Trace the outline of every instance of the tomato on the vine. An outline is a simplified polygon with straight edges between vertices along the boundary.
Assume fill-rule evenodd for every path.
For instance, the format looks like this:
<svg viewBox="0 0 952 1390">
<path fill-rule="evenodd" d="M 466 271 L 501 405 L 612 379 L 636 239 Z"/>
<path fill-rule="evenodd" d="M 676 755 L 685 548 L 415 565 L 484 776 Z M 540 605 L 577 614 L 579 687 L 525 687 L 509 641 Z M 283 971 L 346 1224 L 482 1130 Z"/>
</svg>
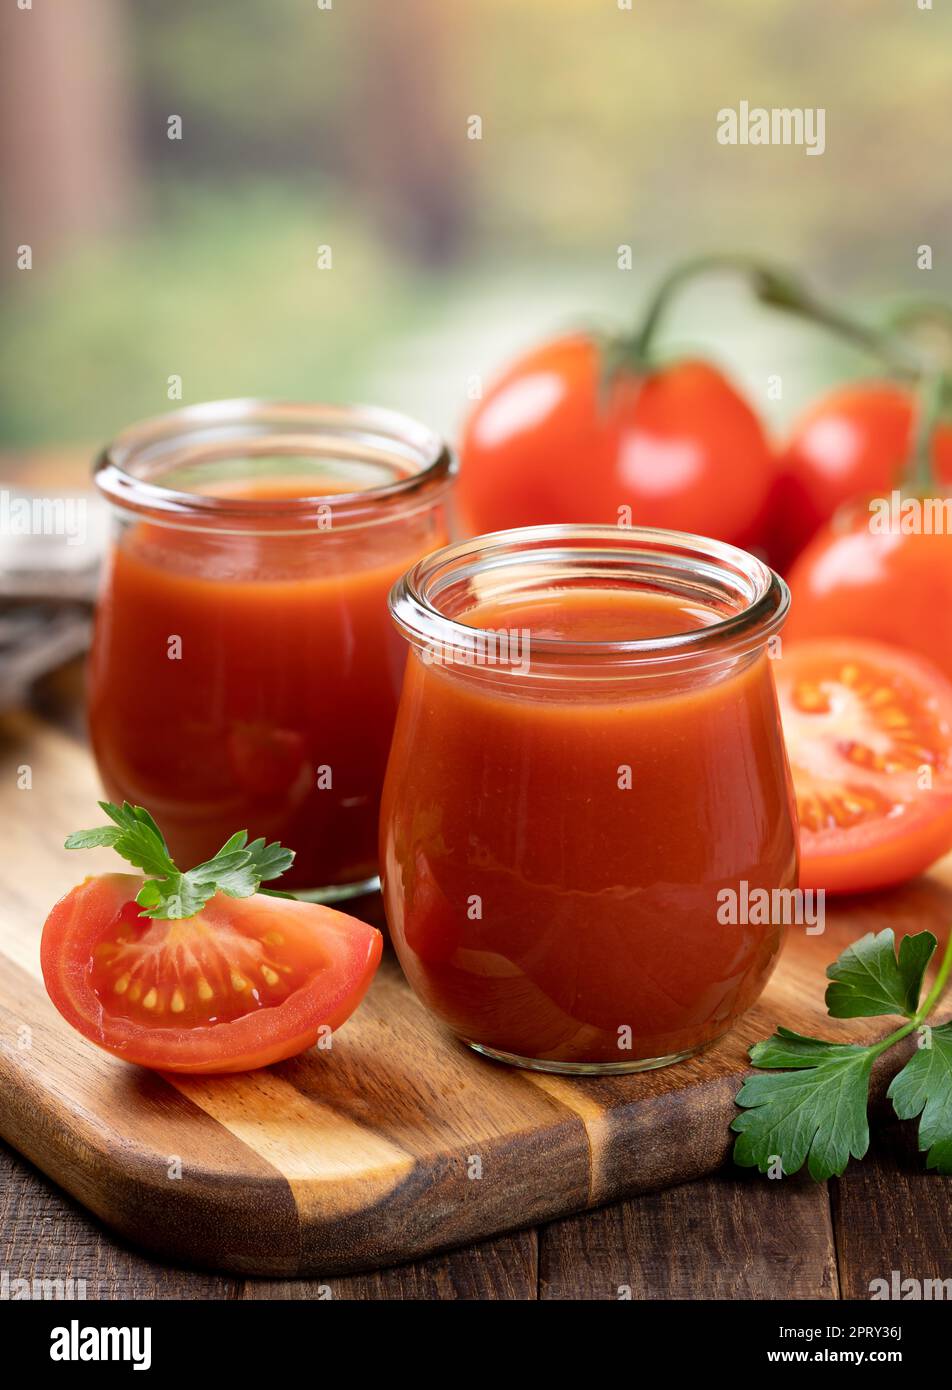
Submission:
<svg viewBox="0 0 952 1390">
<path fill-rule="evenodd" d="M 869 495 L 882 495 L 899 486 L 912 448 L 915 410 L 914 399 L 907 389 L 894 382 L 875 380 L 848 384 L 819 399 L 796 422 L 779 457 L 777 477 L 772 497 L 767 554 L 774 567 L 785 571 L 821 526 L 832 517 L 842 503 Z M 952 483 L 952 424 L 939 422 L 932 437 L 932 464 L 937 479 Z"/>
<path fill-rule="evenodd" d="M 464 524 L 472 533 L 551 523 L 634 524 L 697 532 L 744 546 L 760 542 L 773 468 L 772 453 L 757 415 L 721 372 L 704 361 L 681 361 L 668 365 L 641 366 L 591 335 L 578 334 L 546 343 L 518 360 L 490 387 L 467 421 L 462 438 L 458 496 Z"/>
<path fill-rule="evenodd" d="M 813 538 L 792 568 L 789 579 L 792 600 L 785 640 L 826 637 L 856 637 L 886 642 L 919 653 L 952 677 L 952 530 L 902 530 L 898 525 L 882 531 L 872 526 L 868 504 L 858 504 L 842 512 Z"/>
</svg>

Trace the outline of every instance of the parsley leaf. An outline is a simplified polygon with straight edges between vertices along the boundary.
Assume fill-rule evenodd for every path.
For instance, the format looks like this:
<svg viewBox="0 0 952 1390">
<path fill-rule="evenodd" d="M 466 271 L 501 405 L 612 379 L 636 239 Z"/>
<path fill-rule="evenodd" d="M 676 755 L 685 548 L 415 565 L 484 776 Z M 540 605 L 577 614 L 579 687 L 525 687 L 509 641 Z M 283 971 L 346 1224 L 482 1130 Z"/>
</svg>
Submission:
<svg viewBox="0 0 952 1390">
<path fill-rule="evenodd" d="M 143 808 L 124 803 L 121 808 L 107 802 L 99 802 L 100 807 L 114 824 L 75 833 L 66 840 L 65 848 L 76 849 L 110 845 L 123 857 L 149 875 L 136 899 L 144 916 L 159 919 L 179 919 L 193 916 L 218 892 L 237 898 L 249 897 L 259 890 L 261 882 L 278 877 L 290 867 L 295 853 L 276 842 L 267 845 L 263 836 L 248 844 L 247 831 L 241 831 L 230 837 L 214 857 L 182 874 L 171 859 L 165 840 L 152 816 Z"/>
<path fill-rule="evenodd" d="M 927 931 L 904 937 L 896 954 L 894 931 L 887 929 L 852 943 L 828 969 L 827 1009 L 831 1016 L 845 1018 L 898 1014 L 907 1021 L 881 1041 L 867 1045 L 828 1042 L 780 1027 L 772 1037 L 751 1047 L 749 1056 L 756 1067 L 775 1069 L 747 1078 L 735 1099 L 742 1112 L 733 1122 L 735 1163 L 768 1172 L 779 1159 L 783 1173 L 796 1173 L 805 1163 L 814 1179 L 822 1180 L 843 1173 L 851 1157 L 863 1158 L 869 1145 L 867 1111 L 869 1082 L 873 1064 L 880 1055 L 918 1028 L 941 997 L 952 968 L 952 932 L 930 994 L 919 1004 L 925 971 L 938 945 L 935 936 Z M 952 1022 L 931 1030 L 931 1046 L 922 1047 L 891 1084 L 889 1094 L 900 1119 L 921 1114 L 919 1148 L 928 1150 L 927 1166 L 952 1174 Z"/>
<path fill-rule="evenodd" d="M 919 1129 L 919 1149 L 927 1152 L 927 1167 L 947 1175 L 952 1174 L 952 1022 L 924 1031 L 922 1044 L 907 1064 L 894 1078 L 887 1093 L 899 1119 L 910 1119 L 921 1113 Z"/>
<path fill-rule="evenodd" d="M 869 1079 L 876 1052 L 873 1048 L 827 1043 L 783 1030 L 766 1043 L 757 1045 L 771 1065 L 796 1068 L 793 1072 L 755 1076 L 746 1080 L 736 1099 L 747 1112 L 737 1117 L 731 1127 L 740 1134 L 734 1149 L 734 1160 L 741 1166 L 756 1166 L 765 1173 L 779 1157 L 784 1174 L 794 1174 L 806 1160 L 812 1177 L 820 1181 L 844 1170 L 851 1155 L 861 1159 L 869 1145 L 867 1106 Z"/>
<path fill-rule="evenodd" d="M 107 802 L 98 802 L 99 806 L 114 824 L 76 833 L 67 838 L 65 848 L 75 849 L 109 845 L 135 866 L 151 874 L 162 876 L 176 870 L 163 837 L 153 818 L 144 808 L 132 806 L 125 802 L 121 808 Z"/>
<path fill-rule="evenodd" d="M 779 1027 L 771 1039 L 753 1045 L 749 1053 L 755 1066 L 766 1068 L 810 1068 L 841 1054 L 853 1055 L 856 1046 L 849 1044 L 837 1044 L 796 1033 L 783 1027 Z"/>
<path fill-rule="evenodd" d="M 826 973 L 832 982 L 827 989 L 825 999 L 829 1015 L 840 1018 L 867 1017 L 888 1014 L 901 1014 L 912 1018 L 918 1005 L 924 973 L 937 946 L 937 939 L 928 931 L 904 937 L 900 944 L 897 961 L 893 930 L 888 928 L 877 934 L 870 933 L 848 947 Z"/>
</svg>

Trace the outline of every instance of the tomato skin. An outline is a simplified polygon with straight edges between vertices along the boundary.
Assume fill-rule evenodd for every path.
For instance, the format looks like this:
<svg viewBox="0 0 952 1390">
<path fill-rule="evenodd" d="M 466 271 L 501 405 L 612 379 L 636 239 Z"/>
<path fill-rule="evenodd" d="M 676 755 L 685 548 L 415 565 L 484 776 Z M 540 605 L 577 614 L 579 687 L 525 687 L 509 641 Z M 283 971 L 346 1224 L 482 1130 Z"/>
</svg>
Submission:
<svg viewBox="0 0 952 1390">
<path fill-rule="evenodd" d="M 849 384 L 822 397 L 797 420 L 779 457 L 777 476 L 770 505 L 770 536 L 767 548 L 771 565 L 784 572 L 825 522 L 829 520 L 843 503 L 868 495 L 886 495 L 899 484 L 908 462 L 913 436 L 914 403 L 908 391 L 889 381 L 869 381 Z M 933 463 L 938 479 L 952 482 L 952 424 L 939 425 L 933 439 Z"/>
<path fill-rule="evenodd" d="M 822 889 L 832 895 L 856 894 L 895 887 L 924 872 L 952 848 L 952 800 L 948 800 L 944 814 L 915 827 L 916 836 L 884 843 L 878 835 L 872 834 L 864 840 L 853 831 L 850 840 L 831 831 L 829 841 L 820 849 L 801 835 L 801 858 L 799 882 L 800 889 Z"/>
<path fill-rule="evenodd" d="M 528 525 L 565 523 L 618 524 L 621 507 L 631 507 L 631 523 L 696 532 L 741 545 L 759 541 L 773 472 L 773 456 L 756 414 L 720 372 L 703 361 L 686 361 L 654 369 L 642 377 L 623 371 L 603 390 L 603 352 L 593 337 L 578 335 L 551 341 L 520 358 L 492 385 L 467 422 L 462 437 L 458 496 L 463 522 L 473 534 Z"/>
<path fill-rule="evenodd" d="M 64 1018 L 86 1038 L 126 1061 L 169 1072 L 196 1074 L 230 1073 L 254 1069 L 295 1056 L 313 1046 L 323 1028 L 337 1029 L 360 1003 L 374 975 L 382 953 L 382 935 L 369 925 L 326 908 L 310 921 L 305 915 L 314 909 L 311 904 L 257 895 L 246 899 L 212 898 L 208 906 L 238 923 L 288 924 L 296 934 L 312 926 L 321 951 L 338 967 L 336 978 L 316 977 L 313 984 L 296 990 L 280 1007 L 264 1008 L 228 1023 L 187 1029 L 149 1028 L 108 1012 L 91 986 L 88 967 L 93 950 L 143 884 L 141 875 L 110 874 L 84 880 L 55 904 L 45 923 L 41 944 L 41 967 L 50 999 Z"/>
<path fill-rule="evenodd" d="M 932 663 L 891 646 L 875 642 L 831 639 L 790 644 L 785 636 L 783 658 L 776 663 L 777 685 L 797 801 L 809 793 L 813 779 L 827 775 L 840 787 L 888 791 L 888 774 L 866 773 L 835 752 L 818 753 L 798 736 L 792 690 L 800 680 L 836 679 L 836 673 L 850 666 L 859 672 L 861 680 L 888 683 L 898 690 L 897 703 L 903 699 L 902 690 L 920 703 L 942 732 L 934 748 L 933 786 L 911 792 L 912 774 L 903 773 L 903 794 L 908 797 L 899 812 L 846 826 L 800 827 L 800 888 L 823 889 L 830 894 L 863 892 L 895 886 L 926 870 L 952 848 L 952 684 Z M 847 744 L 864 736 L 860 727 L 842 719 L 836 726 L 836 741 Z"/>
<path fill-rule="evenodd" d="M 952 533 L 927 534 L 871 533 L 869 510 L 857 505 L 820 530 L 796 562 L 788 576 L 792 599 L 784 642 L 823 637 L 858 637 L 884 642 L 921 654 L 952 678 Z"/>
</svg>

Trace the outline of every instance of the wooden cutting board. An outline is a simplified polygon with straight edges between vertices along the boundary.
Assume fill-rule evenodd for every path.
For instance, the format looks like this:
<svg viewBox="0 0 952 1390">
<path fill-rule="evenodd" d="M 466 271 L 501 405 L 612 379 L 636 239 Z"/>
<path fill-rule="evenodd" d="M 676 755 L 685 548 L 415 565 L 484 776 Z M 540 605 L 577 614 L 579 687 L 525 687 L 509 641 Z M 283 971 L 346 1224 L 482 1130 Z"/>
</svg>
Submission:
<svg viewBox="0 0 952 1390">
<path fill-rule="evenodd" d="M 885 1035 L 887 1021 L 840 1023 L 825 1017 L 823 970 L 852 938 L 890 924 L 899 933 L 928 927 L 944 941 L 952 915 L 952 856 L 928 877 L 901 890 L 829 908 L 826 935 L 810 937 L 792 928 L 780 965 L 759 1004 L 728 1038 L 697 1060 L 643 1075 L 583 1080 L 522 1073 L 483 1060 L 455 1043 L 414 999 L 393 960 L 387 958 L 364 1004 L 327 1053 L 314 1052 L 266 1071 L 230 1078 L 173 1080 L 124 1064 L 84 1041 L 63 1022 L 45 995 L 38 964 L 39 933 L 50 904 L 84 874 L 116 866 L 106 850 L 77 856 L 60 848 L 68 832 L 96 821 L 97 782 L 88 753 L 80 743 L 31 716 L 17 714 L 0 722 L 0 1134 L 106 1223 L 129 1240 L 166 1258 L 259 1275 L 328 1275 L 394 1262 L 706 1174 L 730 1156 L 733 1098 L 747 1067 L 746 1048 L 781 1023 L 807 1033 L 863 1039 Z"/>
</svg>

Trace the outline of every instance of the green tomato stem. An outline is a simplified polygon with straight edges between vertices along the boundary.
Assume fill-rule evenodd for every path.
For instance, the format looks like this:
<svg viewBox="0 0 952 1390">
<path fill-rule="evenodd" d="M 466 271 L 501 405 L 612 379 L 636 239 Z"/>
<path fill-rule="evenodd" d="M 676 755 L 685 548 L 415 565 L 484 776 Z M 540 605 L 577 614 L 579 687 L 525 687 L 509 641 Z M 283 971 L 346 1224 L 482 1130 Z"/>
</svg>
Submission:
<svg viewBox="0 0 952 1390">
<path fill-rule="evenodd" d="M 919 381 L 916 397 L 916 419 L 912 447 L 908 463 L 907 480 L 914 493 L 922 497 L 930 495 L 936 487 L 932 461 L 932 445 L 935 429 L 942 414 L 946 388 L 946 380 L 940 371 L 931 371 L 923 374 Z"/>
<path fill-rule="evenodd" d="M 952 305 L 939 301 L 924 300 L 900 305 L 889 317 L 889 329 L 920 344 L 926 357 L 930 357 L 947 372 L 952 370 Z"/>
<path fill-rule="evenodd" d="M 731 271 L 739 273 L 747 279 L 757 298 L 762 304 L 791 313 L 830 331 L 882 361 L 895 376 L 914 377 L 919 372 L 917 363 L 891 333 L 879 331 L 825 304 L 813 296 L 793 273 L 767 265 L 748 255 L 737 253 L 714 253 L 685 261 L 668 274 L 655 292 L 639 329 L 630 342 L 631 357 L 640 362 L 646 362 L 660 323 L 671 301 L 689 281 L 712 272 Z"/>
</svg>

